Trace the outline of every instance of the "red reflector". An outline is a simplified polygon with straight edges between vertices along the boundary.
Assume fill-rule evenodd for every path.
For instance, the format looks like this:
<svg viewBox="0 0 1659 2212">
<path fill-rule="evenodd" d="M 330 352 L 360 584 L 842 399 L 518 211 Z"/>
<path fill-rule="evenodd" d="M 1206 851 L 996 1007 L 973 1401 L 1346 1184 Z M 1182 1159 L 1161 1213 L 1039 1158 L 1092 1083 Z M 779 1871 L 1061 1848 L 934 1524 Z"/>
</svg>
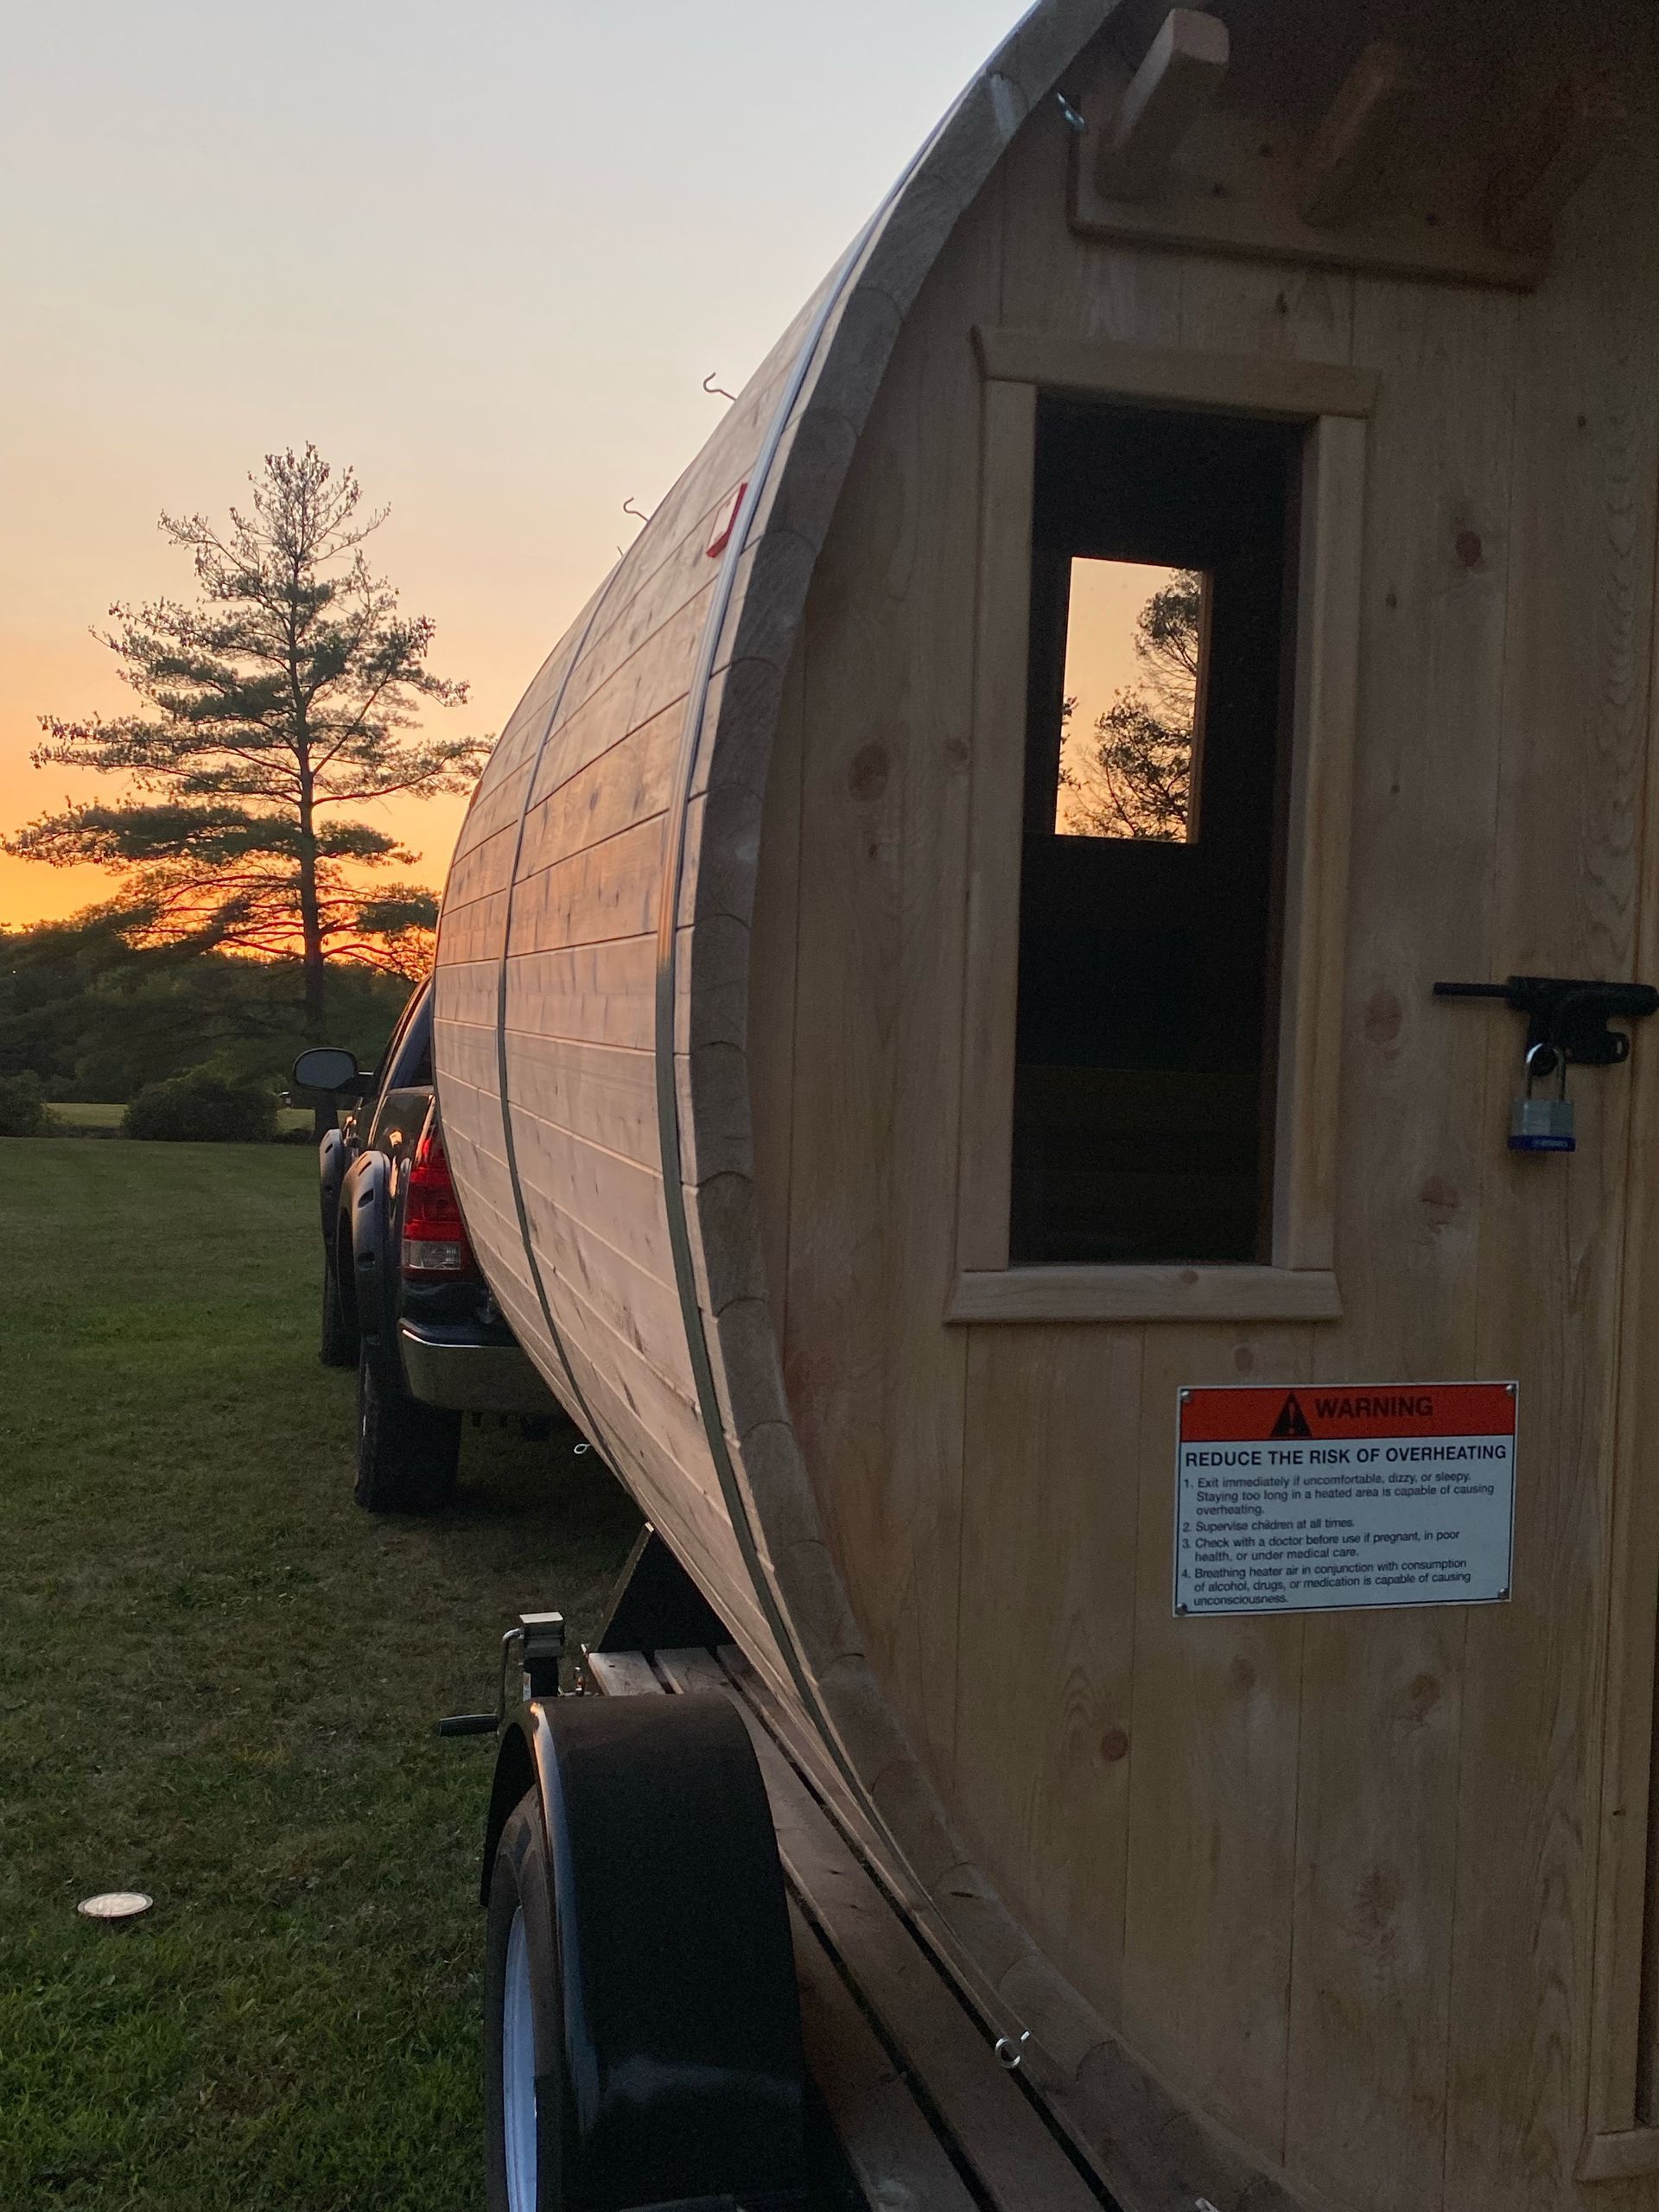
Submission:
<svg viewBox="0 0 1659 2212">
<path fill-rule="evenodd" d="M 464 1275 L 475 1271 L 441 1135 L 429 1124 L 421 1137 L 406 1180 L 403 1225 L 402 1268 L 405 1275 L 419 1278 Z"/>
<path fill-rule="evenodd" d="M 748 485 L 746 479 L 736 488 L 717 513 L 711 535 L 705 549 L 706 556 L 711 558 L 718 557 L 725 550 L 731 537 Z"/>
</svg>

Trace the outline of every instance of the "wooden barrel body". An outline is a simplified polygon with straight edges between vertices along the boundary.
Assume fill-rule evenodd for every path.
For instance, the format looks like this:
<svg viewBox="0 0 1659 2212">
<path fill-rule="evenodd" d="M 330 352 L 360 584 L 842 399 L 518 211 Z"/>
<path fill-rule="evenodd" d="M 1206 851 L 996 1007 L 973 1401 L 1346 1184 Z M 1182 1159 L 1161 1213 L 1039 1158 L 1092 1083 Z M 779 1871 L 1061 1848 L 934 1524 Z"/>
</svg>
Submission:
<svg viewBox="0 0 1659 2212">
<path fill-rule="evenodd" d="M 1535 976 L 1659 982 L 1655 542 L 1659 531 L 1659 52 L 1650 7 L 1226 4 L 1227 62 L 1153 8 L 1049 0 L 1020 25 L 743 393 L 543 667 L 498 743 L 458 844 L 441 922 L 435 1041 L 442 1112 L 471 1235 L 520 1338 L 824 1756 L 997 2028 L 1030 2034 L 1033 2074 L 1101 2153 L 1129 2211 L 1196 2200 L 1384 2212 L 1659 2212 L 1659 1947 L 1649 1847 L 1659 1545 L 1652 1187 L 1659 1148 L 1659 1025 L 1635 1021 L 1629 1062 L 1568 1070 L 1578 1150 L 1529 1158 L 1507 1145 L 1525 1031 L 1504 1006 L 1435 999 L 1434 982 Z M 1153 924 L 1185 859 L 1123 859 L 1092 938 L 1072 915 L 1068 991 L 1105 1038 L 1085 1067 L 1043 1027 L 1035 952 L 1081 857 L 1033 835 L 1033 730 L 1042 720 L 1052 558 L 1093 557 L 1074 486 L 1096 482 L 1128 518 L 1094 551 L 1217 578 L 1204 652 L 1277 702 L 1262 800 L 1260 913 L 1187 973 Z M 1281 1605 L 1181 1605 L 1177 1440 L 1188 1393 L 1247 1384 L 1312 1405 L 1472 1382 L 1516 1386 L 1512 1586 L 1440 1592 L 1427 1504 L 1421 1603 L 1318 1601 L 1316 1572 Z M 1226 810 L 1227 714 L 1217 701 L 1184 836 L 1220 900 L 1254 897 Z M 1153 976 L 1210 1041 L 1166 1065 L 1135 995 Z M 1273 669 L 1236 610 L 1269 567 L 1285 620 Z M 1214 519 L 1262 481 L 1249 561 Z M 1184 520 L 1160 536 L 1159 485 L 1181 480 Z M 1234 1038 L 1259 971 L 1255 1063 Z"/>
</svg>

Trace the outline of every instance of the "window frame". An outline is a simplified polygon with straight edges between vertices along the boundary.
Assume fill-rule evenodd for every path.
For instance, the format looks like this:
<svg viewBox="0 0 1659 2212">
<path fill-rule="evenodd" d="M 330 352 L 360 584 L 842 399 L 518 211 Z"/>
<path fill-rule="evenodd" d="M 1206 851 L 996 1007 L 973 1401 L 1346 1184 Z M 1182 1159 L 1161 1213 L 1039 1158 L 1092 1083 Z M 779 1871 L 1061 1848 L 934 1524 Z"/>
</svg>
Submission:
<svg viewBox="0 0 1659 2212">
<path fill-rule="evenodd" d="M 976 618 L 962 1120 L 955 1276 L 945 1319 L 952 1322 L 1201 1319 L 1249 1321 L 1337 1319 L 1342 1310 L 1334 1264 L 1336 1149 L 1358 659 L 1365 457 L 1376 378 L 1338 365 L 1154 349 L 1054 334 L 980 327 L 973 334 L 982 376 L 981 503 Z M 1271 1256 L 1266 1264 L 1008 1264 L 1033 486 L 1039 396 L 1264 417 L 1304 426 L 1299 550 L 1293 605 L 1291 749 L 1277 1041 Z"/>
</svg>

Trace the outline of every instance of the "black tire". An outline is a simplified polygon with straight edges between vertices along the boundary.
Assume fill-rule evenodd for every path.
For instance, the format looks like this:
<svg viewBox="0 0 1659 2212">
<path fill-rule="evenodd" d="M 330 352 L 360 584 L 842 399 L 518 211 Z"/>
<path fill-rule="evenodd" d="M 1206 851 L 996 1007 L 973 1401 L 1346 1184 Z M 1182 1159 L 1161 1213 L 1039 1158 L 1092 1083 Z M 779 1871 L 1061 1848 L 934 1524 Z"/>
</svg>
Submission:
<svg viewBox="0 0 1659 2212">
<path fill-rule="evenodd" d="M 323 1365 L 346 1369 L 357 1364 L 359 1355 L 359 1333 L 354 1315 L 347 1309 L 332 1255 L 325 1254 L 319 1355 Z"/>
<path fill-rule="evenodd" d="M 450 1502 L 455 1487 L 462 1421 L 458 1412 L 426 1406 L 384 1380 L 375 1370 L 365 1344 L 359 1351 L 355 1498 L 359 1507 L 378 1513 L 429 1513 L 440 1510 Z"/>
<path fill-rule="evenodd" d="M 532 1789 L 507 1818 L 492 1872 L 487 1910 L 484 1987 L 484 2045 L 486 2202 L 489 2212 L 563 2212 L 569 2120 L 565 2088 L 551 1879 L 538 1794 Z M 534 2179 L 524 2171 L 522 2136 L 510 2162 L 505 2082 L 512 2060 L 505 2048 L 508 1988 L 514 1925 L 520 1915 L 534 2051 Z"/>
</svg>

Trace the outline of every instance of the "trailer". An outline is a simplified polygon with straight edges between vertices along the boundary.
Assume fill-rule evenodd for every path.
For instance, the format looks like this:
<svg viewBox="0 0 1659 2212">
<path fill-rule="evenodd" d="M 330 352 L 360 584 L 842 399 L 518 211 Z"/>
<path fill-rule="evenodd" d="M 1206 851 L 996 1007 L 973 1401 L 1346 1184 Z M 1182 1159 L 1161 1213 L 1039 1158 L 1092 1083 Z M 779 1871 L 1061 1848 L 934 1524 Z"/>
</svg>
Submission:
<svg viewBox="0 0 1659 2212">
<path fill-rule="evenodd" d="M 792 1909 L 926 2117 L 944 2111 L 904 2028 L 850 1967 L 775 1827 L 784 1760 L 1080 2190 L 1135 2212 L 1659 2212 L 1659 1926 L 1650 1812 L 1659 1526 L 1652 1164 L 1659 1141 L 1654 667 L 1659 461 L 1659 16 L 1648 0 L 1042 0 L 966 91 L 548 658 L 498 742 L 462 830 L 442 906 L 435 991 L 437 1090 L 467 1233 L 519 1342 L 629 1490 L 714 1626 L 594 1653 L 637 1696 L 558 1698 L 515 1657 L 489 1830 L 493 2202 L 511 2209 L 803 2202 L 805 2088 Z M 957 2102 L 934 2134 L 975 2202 L 1046 2203 L 969 2156 Z"/>
</svg>

